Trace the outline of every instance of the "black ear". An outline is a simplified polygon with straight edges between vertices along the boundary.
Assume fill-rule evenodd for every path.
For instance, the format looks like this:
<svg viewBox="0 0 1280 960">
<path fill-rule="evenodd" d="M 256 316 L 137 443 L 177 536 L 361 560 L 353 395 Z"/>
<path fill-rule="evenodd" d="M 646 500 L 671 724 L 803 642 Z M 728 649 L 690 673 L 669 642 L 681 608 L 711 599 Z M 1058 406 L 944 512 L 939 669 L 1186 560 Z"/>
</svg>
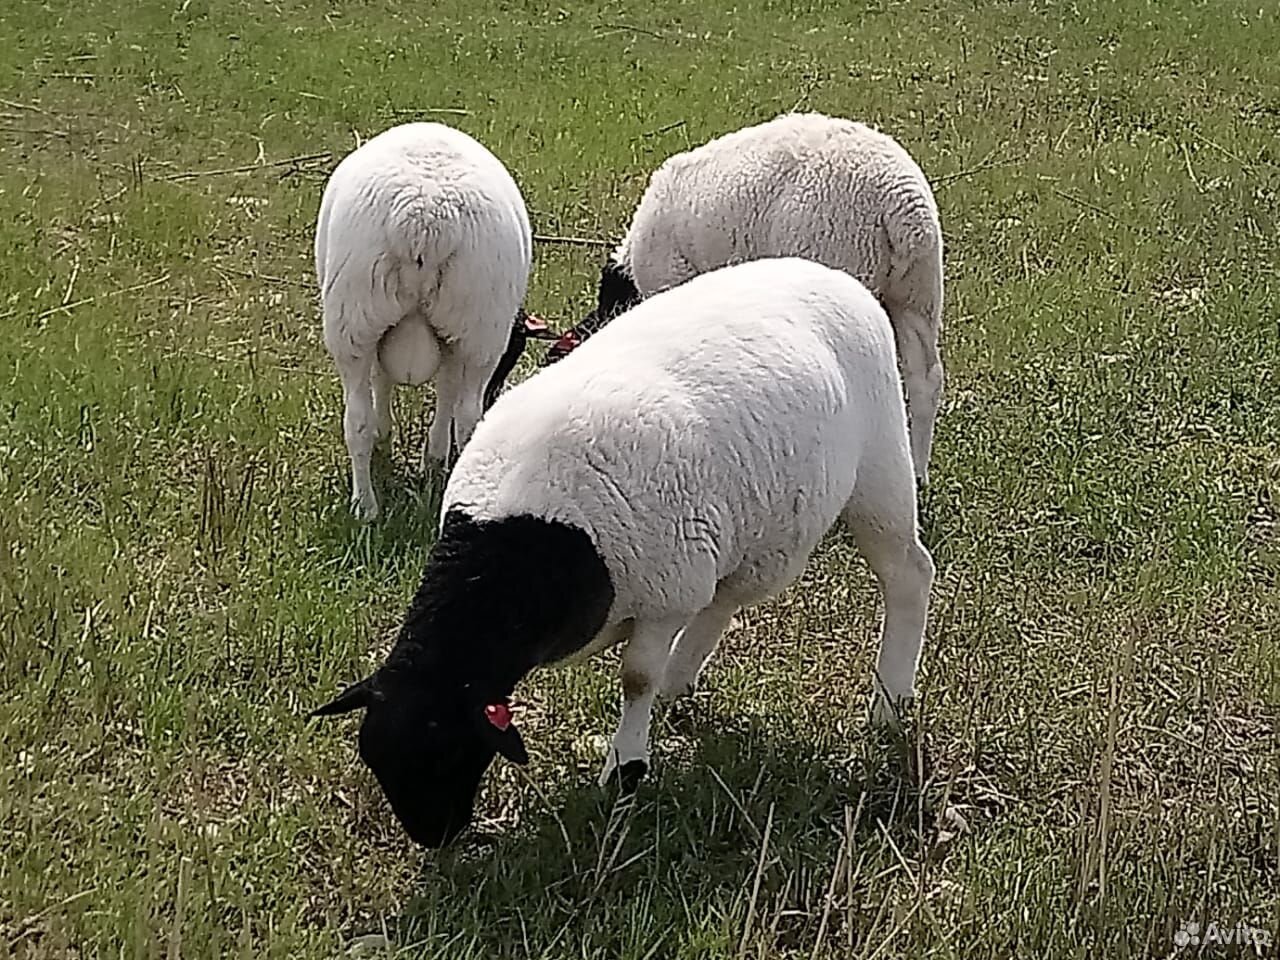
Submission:
<svg viewBox="0 0 1280 960">
<path fill-rule="evenodd" d="M 509 715 L 503 719 L 501 727 L 482 713 L 478 717 L 478 726 L 481 737 L 489 746 L 506 759 L 518 765 L 525 765 L 528 761 L 528 754 L 519 731 L 509 720 Z"/>
<path fill-rule="evenodd" d="M 511 762 L 522 766 L 528 763 L 529 758 L 521 735 L 514 725 L 509 725 L 505 731 L 499 731 L 492 727 L 496 739 L 492 742 L 498 753 Z"/>
<path fill-rule="evenodd" d="M 375 677 L 371 676 L 350 686 L 329 703 L 314 710 L 309 714 L 309 718 L 339 715 L 370 706 L 381 697 L 374 684 Z"/>
</svg>

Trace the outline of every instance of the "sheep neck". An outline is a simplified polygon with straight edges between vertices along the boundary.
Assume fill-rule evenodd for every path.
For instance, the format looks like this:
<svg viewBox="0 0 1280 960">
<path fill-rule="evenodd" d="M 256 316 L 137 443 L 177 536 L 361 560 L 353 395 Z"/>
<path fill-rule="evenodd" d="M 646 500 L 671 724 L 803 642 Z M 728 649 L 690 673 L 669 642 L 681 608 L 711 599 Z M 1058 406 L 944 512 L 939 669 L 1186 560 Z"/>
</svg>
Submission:
<svg viewBox="0 0 1280 960">
<path fill-rule="evenodd" d="M 458 692 L 464 690 L 487 703 L 510 696 L 517 684 L 536 667 L 562 659 L 584 648 L 604 625 L 615 594 L 605 563 L 584 530 L 528 513 L 478 521 L 457 508 L 450 510 L 387 665 L 426 678 L 432 686 Z"/>
</svg>

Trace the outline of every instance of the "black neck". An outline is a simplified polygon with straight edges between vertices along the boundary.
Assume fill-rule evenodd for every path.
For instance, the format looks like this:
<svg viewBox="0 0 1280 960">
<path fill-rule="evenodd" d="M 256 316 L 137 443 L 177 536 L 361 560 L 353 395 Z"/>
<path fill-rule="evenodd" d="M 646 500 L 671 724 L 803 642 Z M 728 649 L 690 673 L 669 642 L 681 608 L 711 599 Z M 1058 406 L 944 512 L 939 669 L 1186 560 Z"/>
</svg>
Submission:
<svg viewBox="0 0 1280 960">
<path fill-rule="evenodd" d="M 603 627 L 615 593 L 606 567 L 585 531 L 541 517 L 524 515 L 477 521 L 456 507 L 447 513 L 441 534 L 429 557 L 427 570 L 403 624 L 387 666 L 432 676 L 432 683 L 473 690 L 487 702 L 510 695 L 516 684 L 535 667 L 559 660 L 583 648 Z"/>
<path fill-rule="evenodd" d="M 525 325 L 526 313 L 522 307 L 517 312 L 510 332 L 507 346 L 486 387 L 483 399 L 483 407 L 487 411 L 497 399 L 507 378 L 518 362 L 527 344 L 527 330 Z"/>
<path fill-rule="evenodd" d="M 588 331 L 592 333 L 596 332 L 616 316 L 628 310 L 639 303 L 642 298 L 630 272 L 611 257 L 602 268 L 598 291 L 596 312 L 598 325 L 596 330 Z"/>
</svg>

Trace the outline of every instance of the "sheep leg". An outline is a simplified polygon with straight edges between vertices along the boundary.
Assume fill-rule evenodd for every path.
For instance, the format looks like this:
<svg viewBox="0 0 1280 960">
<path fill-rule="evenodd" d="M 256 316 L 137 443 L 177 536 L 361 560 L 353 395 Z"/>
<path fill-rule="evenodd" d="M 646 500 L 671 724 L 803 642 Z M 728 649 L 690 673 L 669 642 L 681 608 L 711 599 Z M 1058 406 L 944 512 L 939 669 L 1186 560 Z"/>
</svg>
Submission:
<svg viewBox="0 0 1280 960">
<path fill-rule="evenodd" d="M 899 714 L 911 705 L 915 696 L 914 684 L 923 642 L 934 568 L 930 554 L 915 536 L 895 542 L 880 540 L 873 546 L 862 548 L 880 581 L 885 607 L 880 646 L 876 668 L 879 696 L 875 701 L 873 719 L 878 725 L 899 726 Z"/>
<path fill-rule="evenodd" d="M 925 631 L 934 567 L 929 553 L 917 536 L 914 496 L 907 470 L 903 463 L 902 476 L 895 486 L 896 495 L 869 501 L 863 498 L 847 507 L 844 516 L 853 532 L 859 549 L 878 579 L 884 603 L 884 613 L 876 672 L 876 693 L 872 702 L 872 719 L 874 723 L 896 729 L 900 727 L 900 714 L 909 707 L 915 696 L 915 680 Z"/>
<path fill-rule="evenodd" d="M 718 596 L 710 605 L 700 612 L 680 634 L 666 664 L 660 695 L 664 699 L 669 700 L 692 694 L 704 665 L 716 648 L 721 637 L 739 608 L 737 604 Z"/>
<path fill-rule="evenodd" d="M 453 408 L 454 437 L 459 453 L 470 439 L 485 410 L 484 397 L 488 376 L 482 374 L 476 364 L 466 363 L 458 375 Z"/>
<path fill-rule="evenodd" d="M 355 359 L 339 359 L 337 364 L 344 391 L 344 438 L 351 461 L 352 477 L 351 509 L 358 518 L 367 521 L 376 517 L 379 509 L 371 478 L 371 457 L 375 439 L 375 421 L 371 380 L 373 361 L 371 355 Z"/>
<path fill-rule="evenodd" d="M 392 394 L 393 384 L 389 376 L 375 358 L 372 364 L 371 379 L 373 406 L 376 425 L 376 444 L 389 442 L 392 432 Z"/>
<path fill-rule="evenodd" d="M 423 467 L 427 472 L 438 471 L 441 475 L 446 474 L 451 451 L 453 435 L 453 413 L 456 407 L 458 394 L 456 360 L 450 355 L 443 357 L 435 379 L 436 402 L 424 452 Z"/>
<path fill-rule="evenodd" d="M 928 483 L 928 468 L 935 425 L 944 387 L 944 372 L 938 349 L 937 335 L 918 311 L 907 309 L 894 312 L 893 323 L 897 338 L 900 367 L 906 393 L 911 451 L 917 485 L 922 488 Z"/>
<path fill-rule="evenodd" d="M 620 722 L 599 781 L 604 787 L 617 775 L 625 792 L 633 791 L 647 771 L 649 755 L 648 744 L 652 709 L 674 638 L 686 623 L 684 619 L 669 618 L 656 620 L 638 620 L 622 655 L 622 672 L 623 702 Z"/>
</svg>

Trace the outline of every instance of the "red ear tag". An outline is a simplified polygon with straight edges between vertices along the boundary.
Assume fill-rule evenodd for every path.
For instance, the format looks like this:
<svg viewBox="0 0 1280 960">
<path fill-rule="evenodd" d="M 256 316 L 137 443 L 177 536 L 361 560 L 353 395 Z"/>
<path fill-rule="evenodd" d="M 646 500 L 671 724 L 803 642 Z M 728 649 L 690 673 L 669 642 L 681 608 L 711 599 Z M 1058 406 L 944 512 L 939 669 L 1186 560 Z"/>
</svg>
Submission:
<svg viewBox="0 0 1280 960">
<path fill-rule="evenodd" d="M 581 341 L 577 333 L 572 330 L 568 330 L 556 343 L 552 349 L 568 352 L 580 345 Z"/>
<path fill-rule="evenodd" d="M 494 704 L 486 705 L 484 709 L 488 722 L 501 731 L 505 731 L 511 724 L 512 716 L 510 708 L 506 704 L 500 703 Z"/>
</svg>

